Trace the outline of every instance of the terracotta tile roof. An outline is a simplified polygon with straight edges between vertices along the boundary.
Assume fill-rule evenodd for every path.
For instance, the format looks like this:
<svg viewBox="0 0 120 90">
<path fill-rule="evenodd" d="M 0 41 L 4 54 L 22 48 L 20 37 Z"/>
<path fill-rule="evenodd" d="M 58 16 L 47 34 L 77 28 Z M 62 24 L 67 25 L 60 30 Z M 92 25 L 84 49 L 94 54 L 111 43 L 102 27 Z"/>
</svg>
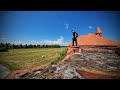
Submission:
<svg viewBox="0 0 120 90">
<path fill-rule="evenodd" d="M 78 46 L 81 45 L 108 45 L 112 46 L 115 45 L 116 47 L 116 45 L 119 46 L 120 46 L 120 42 L 117 42 L 103 37 L 93 34 L 89 33 L 89 34 L 81 36 L 80 36 L 77 38 Z M 72 45 L 72 41 L 70 44 L 67 45 L 70 46 Z"/>
</svg>

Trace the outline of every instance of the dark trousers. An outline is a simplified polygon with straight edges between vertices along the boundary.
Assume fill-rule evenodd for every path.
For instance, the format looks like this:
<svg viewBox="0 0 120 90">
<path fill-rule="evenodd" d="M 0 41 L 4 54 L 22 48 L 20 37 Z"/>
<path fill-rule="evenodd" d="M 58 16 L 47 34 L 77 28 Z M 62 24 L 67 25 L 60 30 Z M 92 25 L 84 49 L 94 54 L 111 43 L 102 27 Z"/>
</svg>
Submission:
<svg viewBox="0 0 120 90">
<path fill-rule="evenodd" d="M 74 46 L 74 41 L 76 44 L 77 47 L 77 38 L 73 37 L 72 40 L 72 46 Z"/>
</svg>

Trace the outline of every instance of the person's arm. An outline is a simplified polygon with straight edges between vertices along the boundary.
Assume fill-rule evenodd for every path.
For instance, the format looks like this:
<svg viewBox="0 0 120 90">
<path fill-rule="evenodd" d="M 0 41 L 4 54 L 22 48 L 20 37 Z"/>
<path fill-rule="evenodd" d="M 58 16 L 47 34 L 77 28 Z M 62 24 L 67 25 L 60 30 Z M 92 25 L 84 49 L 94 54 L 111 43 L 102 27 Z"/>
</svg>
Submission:
<svg viewBox="0 0 120 90">
<path fill-rule="evenodd" d="M 78 33 L 76 33 L 76 39 L 78 37 Z"/>
</svg>

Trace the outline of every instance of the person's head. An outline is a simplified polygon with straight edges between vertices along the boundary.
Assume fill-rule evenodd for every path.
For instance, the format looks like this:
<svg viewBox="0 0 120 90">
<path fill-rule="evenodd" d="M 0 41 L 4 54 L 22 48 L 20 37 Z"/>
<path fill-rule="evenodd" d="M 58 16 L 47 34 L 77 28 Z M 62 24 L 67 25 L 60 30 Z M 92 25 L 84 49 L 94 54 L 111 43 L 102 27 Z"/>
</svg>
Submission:
<svg viewBox="0 0 120 90">
<path fill-rule="evenodd" d="M 72 32 L 75 32 L 73 29 Z"/>
</svg>

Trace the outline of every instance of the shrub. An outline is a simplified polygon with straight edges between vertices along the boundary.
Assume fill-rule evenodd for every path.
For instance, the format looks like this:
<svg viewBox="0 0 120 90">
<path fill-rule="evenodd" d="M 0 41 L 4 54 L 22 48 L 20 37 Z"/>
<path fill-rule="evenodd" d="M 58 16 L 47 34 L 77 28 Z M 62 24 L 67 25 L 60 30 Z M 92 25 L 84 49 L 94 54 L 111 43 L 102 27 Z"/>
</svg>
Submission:
<svg viewBox="0 0 120 90">
<path fill-rule="evenodd" d="M 1 47 L 0 50 L 0 52 L 5 52 L 9 50 L 5 47 Z"/>
</svg>

